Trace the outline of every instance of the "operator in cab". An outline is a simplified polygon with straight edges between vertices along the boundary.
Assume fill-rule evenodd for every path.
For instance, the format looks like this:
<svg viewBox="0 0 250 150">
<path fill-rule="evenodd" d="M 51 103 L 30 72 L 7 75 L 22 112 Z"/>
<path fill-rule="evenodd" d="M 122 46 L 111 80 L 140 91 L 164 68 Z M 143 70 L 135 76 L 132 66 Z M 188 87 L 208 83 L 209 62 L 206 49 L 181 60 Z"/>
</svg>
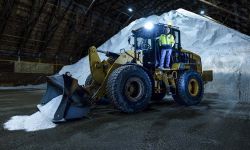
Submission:
<svg viewBox="0 0 250 150">
<path fill-rule="evenodd" d="M 161 51 L 160 64 L 159 69 L 164 70 L 170 69 L 170 60 L 172 52 L 172 47 L 174 46 L 175 42 L 174 36 L 170 33 L 170 29 L 171 25 L 167 25 L 169 26 L 166 28 L 165 27 L 164 33 L 160 35 L 159 42 L 160 48 L 161 46 Z M 164 66 L 164 62 L 166 62 L 166 63 Z M 166 58 L 166 61 L 165 60 Z"/>
</svg>

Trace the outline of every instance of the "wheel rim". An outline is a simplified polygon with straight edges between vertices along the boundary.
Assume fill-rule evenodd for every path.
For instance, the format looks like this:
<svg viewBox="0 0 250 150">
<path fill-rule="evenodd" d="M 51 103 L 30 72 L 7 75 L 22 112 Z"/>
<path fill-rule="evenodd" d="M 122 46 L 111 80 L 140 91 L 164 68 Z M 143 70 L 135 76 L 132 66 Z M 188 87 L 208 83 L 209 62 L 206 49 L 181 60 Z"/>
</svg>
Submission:
<svg viewBox="0 0 250 150">
<path fill-rule="evenodd" d="M 143 83 L 141 79 L 137 77 L 133 77 L 133 78 L 128 79 L 125 85 L 125 95 L 128 99 L 129 100 L 133 102 L 135 102 L 141 99 L 143 95 L 144 88 Z"/>
<path fill-rule="evenodd" d="M 197 96 L 199 92 L 199 85 L 197 80 L 196 79 L 192 79 L 189 81 L 188 88 L 189 92 L 191 96 Z"/>
</svg>

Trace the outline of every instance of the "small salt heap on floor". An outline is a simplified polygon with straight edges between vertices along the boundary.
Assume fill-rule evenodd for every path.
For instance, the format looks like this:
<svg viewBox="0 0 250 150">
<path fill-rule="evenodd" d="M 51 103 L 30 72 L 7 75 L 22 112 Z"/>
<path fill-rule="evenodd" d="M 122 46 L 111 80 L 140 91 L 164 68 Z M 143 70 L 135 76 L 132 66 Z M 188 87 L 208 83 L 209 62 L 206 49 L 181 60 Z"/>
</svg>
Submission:
<svg viewBox="0 0 250 150">
<path fill-rule="evenodd" d="M 38 105 L 40 111 L 38 111 L 35 113 L 29 116 L 25 115 L 26 116 L 15 116 L 11 117 L 11 119 L 5 123 L 4 124 L 4 129 L 11 130 L 24 130 L 29 132 L 30 131 L 34 131 L 52 128 L 56 127 L 56 124 L 53 123 L 52 120 L 55 113 L 62 99 L 62 95 L 61 95 L 54 98 L 44 106 Z"/>
</svg>

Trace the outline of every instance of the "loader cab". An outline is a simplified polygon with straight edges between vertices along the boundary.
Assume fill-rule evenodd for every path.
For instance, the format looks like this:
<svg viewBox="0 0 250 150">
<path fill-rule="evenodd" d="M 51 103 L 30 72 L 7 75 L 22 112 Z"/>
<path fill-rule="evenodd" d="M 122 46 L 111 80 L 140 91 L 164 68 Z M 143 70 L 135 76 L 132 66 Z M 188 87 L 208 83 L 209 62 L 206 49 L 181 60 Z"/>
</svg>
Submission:
<svg viewBox="0 0 250 150">
<path fill-rule="evenodd" d="M 167 25 L 163 24 L 155 24 L 153 29 L 152 30 L 148 30 L 144 28 L 140 28 L 132 31 L 133 36 L 132 34 L 133 39 L 132 44 L 136 53 L 136 57 L 139 59 L 141 56 L 143 61 L 143 66 L 151 70 L 153 70 L 157 67 L 159 66 L 161 50 L 161 48 L 159 45 L 159 39 L 160 35 L 164 33 L 164 31 L 167 27 Z M 171 33 L 174 37 L 176 42 L 175 43 L 172 54 L 171 63 L 177 62 L 178 61 L 176 56 L 180 53 L 181 48 L 181 44 L 180 31 L 177 27 L 171 27 L 170 30 Z M 129 42 L 132 41 L 130 37 Z"/>
</svg>

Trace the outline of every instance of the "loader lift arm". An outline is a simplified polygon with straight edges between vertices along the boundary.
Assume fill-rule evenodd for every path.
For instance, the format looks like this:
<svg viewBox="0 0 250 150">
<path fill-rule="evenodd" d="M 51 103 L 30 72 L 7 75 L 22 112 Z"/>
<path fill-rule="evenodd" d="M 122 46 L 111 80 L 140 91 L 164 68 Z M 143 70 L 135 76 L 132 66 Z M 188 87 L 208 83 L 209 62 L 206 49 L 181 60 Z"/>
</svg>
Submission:
<svg viewBox="0 0 250 150">
<path fill-rule="evenodd" d="M 96 51 L 102 53 L 103 53 L 108 57 L 112 57 L 113 59 L 117 59 L 120 55 L 116 53 L 108 51 L 98 50 Z"/>
</svg>

